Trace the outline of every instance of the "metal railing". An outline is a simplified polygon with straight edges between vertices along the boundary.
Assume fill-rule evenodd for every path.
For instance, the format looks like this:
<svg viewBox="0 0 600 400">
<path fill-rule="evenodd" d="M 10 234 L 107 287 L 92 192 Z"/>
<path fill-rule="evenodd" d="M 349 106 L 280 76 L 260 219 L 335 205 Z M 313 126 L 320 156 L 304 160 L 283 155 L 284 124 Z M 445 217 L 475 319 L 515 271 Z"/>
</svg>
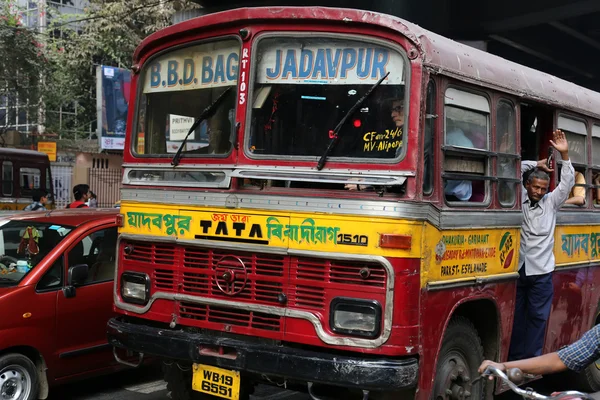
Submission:
<svg viewBox="0 0 600 400">
<path fill-rule="evenodd" d="M 113 207 L 116 202 L 120 200 L 120 192 L 122 181 L 122 169 L 90 168 L 88 170 L 88 179 L 91 190 L 97 195 L 98 207 Z"/>
</svg>

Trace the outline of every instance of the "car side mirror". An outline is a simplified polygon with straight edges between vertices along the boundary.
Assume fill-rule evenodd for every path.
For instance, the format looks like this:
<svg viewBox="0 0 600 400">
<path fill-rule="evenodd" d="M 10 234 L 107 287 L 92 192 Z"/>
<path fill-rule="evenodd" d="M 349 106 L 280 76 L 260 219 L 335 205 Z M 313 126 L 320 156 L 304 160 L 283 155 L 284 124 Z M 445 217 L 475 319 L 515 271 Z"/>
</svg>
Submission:
<svg viewBox="0 0 600 400">
<path fill-rule="evenodd" d="M 68 285 L 75 287 L 80 286 L 84 284 L 88 276 L 88 272 L 89 268 L 87 264 L 77 264 L 77 265 L 70 267 L 68 271 Z"/>
</svg>

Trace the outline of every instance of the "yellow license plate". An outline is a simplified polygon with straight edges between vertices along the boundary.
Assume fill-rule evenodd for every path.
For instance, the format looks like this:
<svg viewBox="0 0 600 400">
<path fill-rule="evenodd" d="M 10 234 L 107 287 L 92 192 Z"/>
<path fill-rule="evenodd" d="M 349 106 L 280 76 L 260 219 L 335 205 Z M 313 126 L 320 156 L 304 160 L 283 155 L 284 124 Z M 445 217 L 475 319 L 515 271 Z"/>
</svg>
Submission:
<svg viewBox="0 0 600 400">
<path fill-rule="evenodd" d="M 193 364 L 192 390 L 231 400 L 239 400 L 240 382 L 240 372 L 228 370 L 207 365 L 197 364 Z"/>
</svg>

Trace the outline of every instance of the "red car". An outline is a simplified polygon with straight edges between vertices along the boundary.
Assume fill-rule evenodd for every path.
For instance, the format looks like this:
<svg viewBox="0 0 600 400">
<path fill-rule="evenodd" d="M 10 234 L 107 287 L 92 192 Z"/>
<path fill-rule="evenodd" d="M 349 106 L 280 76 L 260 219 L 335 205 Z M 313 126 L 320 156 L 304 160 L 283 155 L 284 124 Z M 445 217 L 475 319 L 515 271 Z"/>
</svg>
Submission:
<svg viewBox="0 0 600 400">
<path fill-rule="evenodd" d="M 46 397 L 50 386 L 79 378 L 113 371 L 118 368 L 106 339 L 106 324 L 112 313 L 112 291 L 115 267 L 115 252 L 117 236 L 116 218 L 119 210 L 111 209 L 78 209 L 16 214 L 0 219 L 0 393 L 2 399 L 26 400 Z"/>
</svg>

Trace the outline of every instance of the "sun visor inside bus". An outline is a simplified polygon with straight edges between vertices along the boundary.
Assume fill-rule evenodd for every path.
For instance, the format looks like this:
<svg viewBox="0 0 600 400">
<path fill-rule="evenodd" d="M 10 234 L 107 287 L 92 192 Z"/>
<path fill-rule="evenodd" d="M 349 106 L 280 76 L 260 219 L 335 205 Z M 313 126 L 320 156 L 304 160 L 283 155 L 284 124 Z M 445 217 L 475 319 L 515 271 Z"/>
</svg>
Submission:
<svg viewBox="0 0 600 400">
<path fill-rule="evenodd" d="M 463 91 L 452 88 L 448 88 L 445 94 L 445 105 L 453 105 L 468 109 L 474 110 L 490 114 L 490 106 L 488 101 L 485 97 L 468 92 Z"/>
<path fill-rule="evenodd" d="M 587 136 L 587 131 L 586 124 L 582 121 L 562 116 L 558 116 L 558 127 L 559 129 L 571 132 L 578 134 Z"/>
<path fill-rule="evenodd" d="M 257 90 L 256 91 L 254 95 L 253 105 L 253 109 L 260 109 L 262 108 L 272 89 L 272 86 L 264 86 L 262 87 L 261 87 Z"/>
</svg>

